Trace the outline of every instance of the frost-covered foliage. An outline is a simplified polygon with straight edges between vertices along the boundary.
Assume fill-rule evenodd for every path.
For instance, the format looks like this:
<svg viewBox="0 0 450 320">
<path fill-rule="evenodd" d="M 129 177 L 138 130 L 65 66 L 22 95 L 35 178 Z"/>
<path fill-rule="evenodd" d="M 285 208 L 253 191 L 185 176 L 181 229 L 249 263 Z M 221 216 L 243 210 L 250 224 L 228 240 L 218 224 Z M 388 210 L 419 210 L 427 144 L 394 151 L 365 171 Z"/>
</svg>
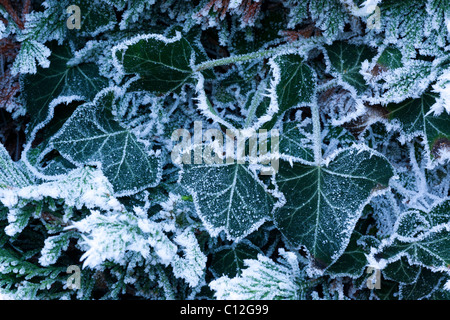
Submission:
<svg viewBox="0 0 450 320">
<path fill-rule="evenodd" d="M 15 299 L 382 299 L 450 299 L 450 0 L 197 0 L 82 0 L 10 1 L 0 1 L 0 108 L 2 123 L 0 134 L 0 292 Z M 69 284 L 68 266 L 81 268 L 79 286 Z M 77 15 L 68 6 L 80 7 L 80 29 L 70 25 Z M 17 143 L 11 142 L 10 131 L 17 134 Z"/>
</svg>

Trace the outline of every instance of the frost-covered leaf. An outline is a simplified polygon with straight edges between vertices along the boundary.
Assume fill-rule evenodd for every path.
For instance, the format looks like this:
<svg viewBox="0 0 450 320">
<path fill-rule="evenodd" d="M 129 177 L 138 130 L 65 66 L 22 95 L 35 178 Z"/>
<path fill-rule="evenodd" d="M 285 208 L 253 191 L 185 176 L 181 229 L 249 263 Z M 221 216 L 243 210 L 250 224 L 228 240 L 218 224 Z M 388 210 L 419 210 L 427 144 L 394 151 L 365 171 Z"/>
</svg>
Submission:
<svg viewBox="0 0 450 320">
<path fill-rule="evenodd" d="M 430 113 L 435 114 L 433 115 L 438 116 L 445 111 L 448 114 L 450 114 L 450 69 L 446 69 L 443 73 L 437 80 L 433 87 L 433 91 L 440 95 L 437 99 L 435 104 L 431 108 Z"/>
<path fill-rule="evenodd" d="M 147 10 L 148 12 L 155 3 L 155 0 L 130 0 L 124 12 L 120 24 L 120 29 L 126 29 L 127 26 L 131 24 L 139 21 L 139 19 L 143 17 L 146 13 Z M 125 5 L 124 1 L 115 1 L 114 5 L 115 5 L 122 9 Z"/>
<path fill-rule="evenodd" d="M 42 293 L 42 298 L 47 296 L 47 299 L 55 299 L 55 296 L 62 296 L 61 292 L 57 293 L 52 293 L 49 289 L 52 285 L 56 285 L 60 286 L 66 279 L 65 269 L 58 267 L 50 267 L 44 268 L 34 264 L 19 256 L 14 250 L 4 248 L 0 248 L 0 269 L 1 277 L 0 282 L 3 288 L 9 288 L 13 294 L 14 299 L 21 299 L 25 300 L 38 299 L 37 295 L 38 291 Z"/>
<path fill-rule="evenodd" d="M 342 32 L 345 24 L 348 19 L 348 15 L 344 6 L 341 1 L 335 0 L 311 0 L 309 6 L 309 11 L 310 9 L 312 19 L 315 21 L 316 26 L 324 32 L 326 39 L 330 42 L 336 38 L 340 32 Z"/>
<path fill-rule="evenodd" d="M 306 64 L 301 56 L 293 54 L 277 56 L 274 60 L 278 67 L 280 72 L 280 81 L 276 87 L 276 92 L 278 97 L 279 111 L 281 113 L 301 103 L 302 104 L 310 103 L 313 101 L 313 97 L 315 93 L 316 83 L 316 77 L 313 70 Z"/>
<path fill-rule="evenodd" d="M 177 254 L 171 262 L 173 269 L 174 275 L 179 278 L 185 279 L 188 284 L 192 287 L 194 287 L 198 285 L 204 273 L 207 258 L 202 251 L 196 238 L 192 230 L 188 228 L 181 234 L 176 237 L 174 241 L 177 245 L 183 248 L 184 254 L 181 258 Z"/>
<path fill-rule="evenodd" d="M 436 204 L 427 212 L 425 213 L 421 213 L 424 215 L 430 226 L 435 226 L 439 225 L 443 223 L 448 223 L 450 220 L 450 200 L 443 200 L 443 201 Z"/>
<path fill-rule="evenodd" d="M 403 284 L 410 284 L 416 281 L 418 277 L 421 272 L 421 268 L 418 266 L 410 265 L 405 257 L 404 257 L 392 263 L 388 264 L 383 270 L 383 276 L 388 279 L 396 281 Z"/>
<path fill-rule="evenodd" d="M 407 211 L 401 214 L 395 226 L 395 231 L 391 237 L 384 240 L 378 248 L 370 254 L 381 262 L 379 263 L 388 263 L 387 270 L 392 269 L 396 265 L 408 263 L 413 266 L 420 266 L 425 267 L 434 271 L 449 272 L 448 266 L 450 258 L 449 243 L 450 239 L 449 232 L 449 207 L 450 201 L 446 200 L 439 203 L 434 206 L 427 212 L 414 210 Z M 404 280 L 393 278 L 404 283 L 410 283 Z"/>
<path fill-rule="evenodd" d="M 427 0 L 426 10 L 430 17 L 432 17 L 432 29 L 438 30 L 447 23 L 450 17 L 450 0 Z M 448 30 L 448 31 L 450 35 L 450 30 Z"/>
<path fill-rule="evenodd" d="M 28 201 L 41 201 L 47 197 L 55 199 L 64 199 L 66 206 L 80 208 L 84 206 L 88 208 L 100 207 L 106 210 L 115 209 L 120 209 L 121 205 L 112 195 L 112 186 L 100 170 L 87 167 L 82 167 L 71 171 L 70 173 L 60 179 L 39 184 L 30 185 L 24 187 L 11 189 L 10 192 L 16 197 L 16 201 L 10 204 L 11 207 L 19 204 L 19 201 L 27 200 Z"/>
<path fill-rule="evenodd" d="M 262 253 L 260 249 L 248 241 L 244 240 L 238 243 L 234 243 L 230 246 L 223 247 L 214 253 L 211 263 L 211 269 L 217 276 L 221 276 L 225 275 L 229 277 L 233 277 L 238 276 L 242 274 L 242 270 L 244 266 L 244 260 L 249 259 L 256 259 L 258 254 Z"/>
<path fill-rule="evenodd" d="M 440 225 L 416 237 L 411 237 L 407 238 L 395 235 L 383 242 L 377 251 L 376 256 L 384 261 L 391 262 L 399 260 L 401 257 L 406 256 L 409 263 L 421 266 L 425 266 L 435 271 L 449 271 L 448 266 L 450 263 L 450 242 L 449 227 L 446 225 Z"/>
<path fill-rule="evenodd" d="M 410 284 L 404 284 L 400 285 L 399 298 L 403 300 L 417 300 L 424 299 L 431 295 L 434 292 L 439 289 L 439 285 L 444 279 L 443 275 L 439 273 L 435 273 L 425 268 L 422 268 L 418 276 L 414 282 Z"/>
<path fill-rule="evenodd" d="M 33 179 L 30 177 L 29 173 L 19 166 L 18 163 L 13 162 L 10 156 L 7 151 L 1 143 L 0 146 L 0 195 L 2 189 L 10 189 L 16 187 L 23 187 L 29 185 L 33 183 Z"/>
<path fill-rule="evenodd" d="M 392 43 L 397 43 L 401 45 L 405 51 L 411 51 L 418 47 L 420 48 L 423 44 L 423 38 L 429 35 L 434 28 L 442 28 L 442 16 L 437 13 L 429 14 L 434 11 L 431 8 L 436 5 L 430 5 L 431 1 L 417 1 L 411 0 L 401 1 L 389 0 L 380 2 L 379 6 L 380 10 L 380 27 L 377 31 L 375 28 L 372 32 L 377 32 L 384 31 L 386 40 L 387 38 Z M 445 8 L 446 3 L 440 3 L 439 8 Z M 427 5 L 429 8 L 429 12 L 427 12 Z M 436 23 L 440 21 L 441 25 Z"/>
<path fill-rule="evenodd" d="M 368 87 L 364 78 L 360 72 L 362 64 L 365 60 L 371 60 L 375 54 L 371 48 L 365 45 L 354 45 L 341 41 L 337 41 L 330 45 L 325 46 L 326 52 L 329 58 L 333 72 L 340 77 L 344 81 L 355 88 L 358 94 L 362 94 Z"/>
<path fill-rule="evenodd" d="M 379 58 L 378 57 L 377 63 L 383 67 L 389 69 L 395 69 L 399 68 L 403 66 L 402 58 L 402 54 L 400 50 L 398 48 L 391 46 L 390 46 L 383 50 L 383 51 Z"/>
<path fill-rule="evenodd" d="M 286 198 L 286 204 L 275 213 L 274 217 L 278 229 L 282 232 L 289 242 L 298 247 L 305 246 L 318 265 L 327 266 L 338 258 L 345 250 L 356 223 L 360 216 L 362 208 L 376 188 L 388 185 L 390 179 L 393 175 L 393 169 L 386 159 L 367 150 L 349 148 L 340 151 L 330 162 L 328 166 L 310 166 L 298 163 L 290 164 L 282 161 L 276 179 L 279 188 Z"/>
<path fill-rule="evenodd" d="M 36 74 L 37 70 L 36 62 L 41 68 L 48 68 L 50 64 L 49 57 L 51 54 L 51 50 L 41 43 L 34 40 L 29 40 L 23 42 L 20 50 L 14 62 L 12 69 L 12 74 Z"/>
<path fill-rule="evenodd" d="M 180 92 L 183 86 L 187 83 L 192 82 L 192 77 L 193 71 L 191 67 L 191 61 L 194 51 L 188 41 L 179 34 L 179 36 L 169 39 L 161 35 L 151 34 L 144 36 L 138 36 L 119 45 L 113 49 L 113 53 L 114 57 L 117 61 L 117 67 L 123 74 L 138 74 L 140 78 L 133 86 L 138 89 L 151 91 L 157 93 Z"/>
<path fill-rule="evenodd" d="M 275 89 L 278 106 L 278 110 L 274 116 L 270 126 L 287 110 L 298 105 L 305 105 L 313 102 L 314 96 L 316 92 L 316 76 L 312 68 L 308 66 L 300 55 L 293 54 L 279 55 L 273 59 L 272 67 L 274 71 L 275 81 L 277 81 Z"/>
<path fill-rule="evenodd" d="M 36 74 L 23 76 L 21 81 L 22 95 L 26 105 L 27 111 L 31 118 L 31 122 L 28 129 L 30 134 L 37 126 L 41 127 L 44 122 L 48 122 L 51 118 L 53 114 L 53 108 L 56 106 L 54 102 L 63 97 L 71 97 L 77 100 L 91 100 L 101 89 L 107 85 L 107 81 L 98 74 L 98 67 L 94 64 L 83 64 L 68 68 L 67 63 L 72 56 L 70 48 L 66 47 L 52 47 L 52 54 L 49 59 L 51 68 L 39 68 Z"/>
<path fill-rule="evenodd" d="M 314 155 L 313 148 L 310 137 L 308 138 L 304 128 L 297 122 L 287 122 L 283 124 L 283 131 L 279 141 L 279 145 L 280 153 L 283 154 L 301 159 L 312 162 L 314 161 Z"/>
<path fill-rule="evenodd" d="M 368 262 L 366 255 L 370 253 L 370 248 L 377 246 L 379 242 L 375 237 L 364 234 L 364 228 L 367 228 L 367 225 L 363 224 L 360 219 L 353 232 L 349 242 L 343 254 L 331 265 L 326 270 L 326 274 L 337 276 L 348 276 L 356 278 L 362 274 Z"/>
<path fill-rule="evenodd" d="M 80 9 L 82 13 L 80 17 L 81 18 L 80 25 L 81 29 L 79 30 L 75 29 L 71 32 L 75 33 L 82 32 L 83 35 L 88 35 L 92 37 L 104 32 L 113 28 L 117 22 L 115 12 L 111 6 L 105 5 L 98 0 L 71 0 L 69 5 L 77 5 Z"/>
<path fill-rule="evenodd" d="M 51 236 L 46 239 L 43 248 L 41 252 L 41 256 L 39 259 L 39 263 L 43 266 L 48 266 L 54 264 L 58 259 L 63 251 L 66 250 L 69 244 L 71 236 L 74 234 L 70 232 L 66 232 L 55 236 Z"/>
<path fill-rule="evenodd" d="M 97 268 L 106 262 L 112 262 L 125 266 L 130 253 L 135 253 L 150 264 L 161 264 L 165 266 L 171 265 L 176 277 L 185 279 L 193 288 L 198 284 L 203 274 L 206 262 L 206 258 L 202 252 L 194 235 L 189 228 L 176 236 L 173 240 L 169 238 L 169 232 L 174 230 L 173 222 L 157 221 L 149 220 L 146 213 L 140 208 L 135 207 L 135 213 L 126 212 L 112 213 L 104 215 L 97 211 L 92 211 L 90 215 L 84 219 L 73 223 L 69 228 L 78 230 L 82 235 L 81 246 L 85 248 L 85 252 L 81 258 L 84 262 L 83 267 Z M 180 248 L 185 254 L 179 256 L 177 253 Z"/>
<path fill-rule="evenodd" d="M 397 221 L 395 231 L 399 236 L 406 237 L 412 237 L 416 236 L 430 228 L 430 224 L 426 220 L 424 212 L 420 212 L 416 210 L 410 210 L 402 213 L 400 217 L 397 217 Z"/>
<path fill-rule="evenodd" d="M 5 234 L 11 237 L 15 236 L 23 231 L 27 226 L 31 218 L 33 217 L 35 218 L 40 216 L 43 208 L 42 204 L 32 205 L 33 204 L 28 204 L 23 206 L 20 208 L 9 208 L 7 217 L 8 223 L 4 230 Z M 3 204 L 7 204 L 8 198 L 3 196 L 1 200 Z M 10 195 L 9 198 L 13 198 Z M 17 197 L 14 198 L 17 199 Z"/>
<path fill-rule="evenodd" d="M 9 209 L 8 216 L 8 226 L 4 229 L 8 235 L 12 236 L 21 232 L 25 228 L 32 217 L 37 218 L 42 214 L 45 199 L 62 199 L 66 208 L 76 208 L 81 209 L 82 207 L 93 208 L 101 208 L 105 210 L 120 210 L 122 207 L 118 200 L 112 197 L 113 192 L 112 187 L 100 170 L 95 170 L 88 167 L 73 170 L 66 176 L 58 180 L 39 184 L 35 184 L 9 188 L 4 190 L 0 190 L 0 201 Z"/>
<path fill-rule="evenodd" d="M 183 186 L 187 188 L 192 195 L 199 215 L 209 232 L 213 236 L 217 236 L 220 231 L 224 231 L 230 239 L 241 239 L 252 232 L 266 221 L 271 218 L 271 212 L 274 205 L 274 200 L 254 173 L 246 165 L 234 163 L 228 164 L 202 165 L 184 165 L 181 182 Z"/>
<path fill-rule="evenodd" d="M 391 102 L 401 102 L 408 98 L 419 98 L 428 88 L 431 83 L 435 80 L 436 76 L 435 68 L 432 62 L 420 60 L 412 60 L 402 67 L 393 69 L 383 74 L 381 87 L 384 89 L 381 98 L 381 102 L 384 104 Z"/>
<path fill-rule="evenodd" d="M 387 106 L 390 120 L 398 121 L 401 125 L 404 132 L 408 138 L 419 135 L 424 135 L 431 150 L 436 142 L 441 138 L 450 139 L 450 117 L 445 113 L 435 116 L 429 113 L 430 109 L 436 101 L 436 96 L 430 93 L 426 93 L 417 99 L 409 99 L 397 104 L 392 103 Z"/>
<path fill-rule="evenodd" d="M 113 186 L 116 194 L 126 194 L 135 193 L 146 188 L 156 186 L 160 179 L 160 159 L 154 154 L 147 150 L 147 146 L 137 140 L 134 134 L 115 121 L 109 110 L 103 110 L 102 107 L 90 104 L 78 108 L 57 134 L 52 138 L 51 143 L 56 150 L 63 156 L 73 163 L 81 165 L 85 164 L 99 165 L 106 176 Z"/>
<path fill-rule="evenodd" d="M 278 263 L 258 253 L 258 259 L 247 259 L 243 261 L 247 268 L 243 270 L 241 275 L 231 279 L 225 276 L 213 281 L 209 284 L 210 288 L 215 291 L 216 298 L 220 300 L 295 300 L 300 299 L 303 295 L 302 289 L 305 285 L 302 280 L 299 270 L 295 269 L 297 263 L 295 256 L 291 253 L 287 253 L 287 260 L 281 262 L 283 263 Z"/>
</svg>

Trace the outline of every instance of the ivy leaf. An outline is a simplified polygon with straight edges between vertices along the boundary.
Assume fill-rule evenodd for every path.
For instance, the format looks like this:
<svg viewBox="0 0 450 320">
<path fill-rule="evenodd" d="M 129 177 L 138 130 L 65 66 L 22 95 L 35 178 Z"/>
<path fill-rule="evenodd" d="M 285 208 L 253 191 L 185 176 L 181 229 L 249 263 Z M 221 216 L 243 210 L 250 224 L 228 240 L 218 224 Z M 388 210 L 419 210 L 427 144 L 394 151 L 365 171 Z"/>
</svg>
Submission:
<svg viewBox="0 0 450 320">
<path fill-rule="evenodd" d="M 316 78 L 314 71 L 306 64 L 304 62 L 301 56 L 294 54 L 285 55 L 277 56 L 274 61 L 280 69 L 280 82 L 277 84 L 276 89 L 280 111 L 278 112 L 282 112 L 301 103 L 311 103 L 315 94 Z"/>
<path fill-rule="evenodd" d="M 98 67 L 92 63 L 83 64 L 71 67 L 67 66 L 67 62 L 73 57 L 69 47 L 53 47 L 50 59 L 50 68 L 39 68 L 36 74 L 22 76 L 21 83 L 22 96 L 31 119 L 28 129 L 30 134 L 36 127 L 42 125 L 42 123 L 50 121 L 53 112 L 52 108 L 57 106 L 51 103 L 62 97 L 77 97 L 77 101 L 83 99 L 87 101 L 91 100 L 101 89 L 107 85 L 107 80 L 99 75 Z"/>
<path fill-rule="evenodd" d="M 383 274 L 385 278 L 404 284 L 410 284 L 416 281 L 421 271 L 421 267 L 410 265 L 405 257 L 402 258 L 386 266 L 383 270 Z"/>
<path fill-rule="evenodd" d="M 360 73 L 361 65 L 363 61 L 372 59 L 375 55 L 374 51 L 370 47 L 362 45 L 354 45 L 341 41 L 337 41 L 330 45 L 325 47 L 330 62 L 332 67 L 332 71 L 336 72 L 343 80 L 355 88 L 358 94 L 362 94 L 368 87 L 363 77 Z"/>
<path fill-rule="evenodd" d="M 414 282 L 410 284 L 401 284 L 399 292 L 400 299 L 405 300 L 418 300 L 426 298 L 438 289 L 438 284 L 444 279 L 443 274 L 433 272 L 425 268 L 421 268 L 421 270 L 419 274 Z"/>
<path fill-rule="evenodd" d="M 428 113 L 436 100 L 436 96 L 430 93 L 426 93 L 417 99 L 409 99 L 397 104 L 392 103 L 387 105 L 389 112 L 389 119 L 397 121 L 401 124 L 403 130 L 407 136 L 415 136 L 422 133 L 425 136 L 431 151 L 434 145 L 438 142 L 440 138 L 450 139 L 450 118 L 445 112 L 437 116 Z"/>
<path fill-rule="evenodd" d="M 352 234 L 348 245 L 343 254 L 331 265 L 326 269 L 326 273 L 333 276 L 347 276 L 356 278 L 362 275 L 367 264 L 367 259 L 366 254 L 369 254 L 371 247 L 376 247 L 379 245 L 379 241 L 375 237 L 366 235 L 365 232 L 368 226 L 365 219 L 360 219 L 357 224 Z"/>
<path fill-rule="evenodd" d="M 172 92 L 179 93 L 185 83 L 193 83 L 192 74 L 191 61 L 194 51 L 189 42 L 177 32 L 178 37 L 168 39 L 161 35 L 151 34 L 144 36 L 139 36 L 123 43 L 113 49 L 114 58 L 118 61 L 116 65 L 125 75 L 132 75 L 136 74 L 140 76 L 139 80 L 133 84 L 133 87 L 141 90 L 145 90 L 160 94 L 164 94 Z"/>
<path fill-rule="evenodd" d="M 276 85 L 275 90 L 278 102 L 278 111 L 270 122 L 263 127 L 270 129 L 284 112 L 293 107 L 312 103 L 316 92 L 316 75 L 312 68 L 307 65 L 301 56 L 295 54 L 279 55 L 273 59 L 272 67 L 274 70 L 276 80 L 278 81 Z"/>
<path fill-rule="evenodd" d="M 260 249 L 252 244 L 250 241 L 242 241 L 237 243 L 233 243 L 231 246 L 227 246 L 222 248 L 218 251 L 214 253 L 211 263 L 211 268 L 213 272 L 219 276 L 225 275 L 231 278 L 236 276 L 240 276 L 244 267 L 244 259 L 257 259 L 257 255 L 262 253 Z"/>
<path fill-rule="evenodd" d="M 394 231 L 390 238 L 384 239 L 378 249 L 372 252 L 371 255 L 382 263 L 388 263 L 388 268 L 395 262 L 406 259 L 409 265 L 416 266 L 426 267 L 436 272 L 449 272 L 448 267 L 450 263 L 450 221 L 448 216 L 450 201 L 445 200 L 433 206 L 428 212 L 413 210 L 406 211 L 400 215 L 396 223 Z"/>
<path fill-rule="evenodd" d="M 71 5 L 76 5 L 80 7 L 81 11 L 81 30 L 73 30 L 74 35 L 80 32 L 84 35 L 92 37 L 97 35 L 104 31 L 112 29 L 117 22 L 116 16 L 114 11 L 112 7 L 104 4 L 100 2 L 87 0 L 75 0 L 71 1 Z"/>
<path fill-rule="evenodd" d="M 399 284 L 395 282 L 387 280 L 382 279 L 382 283 L 381 288 L 371 292 L 375 293 L 377 297 L 381 300 L 399 300 L 398 296 L 399 288 Z"/>
<path fill-rule="evenodd" d="M 450 263 L 450 240 L 449 227 L 445 225 L 441 225 L 428 232 L 413 238 L 406 238 L 395 235 L 387 241 L 382 243 L 375 256 L 378 257 L 389 262 L 395 261 L 404 256 L 408 257 L 409 263 L 428 267 L 434 270 L 448 271 L 448 266 Z"/>
<path fill-rule="evenodd" d="M 445 200 L 441 202 L 436 204 L 429 212 L 423 214 L 431 226 L 437 226 L 444 223 L 448 223 L 450 219 L 449 215 L 450 209 L 450 200 Z"/>
<path fill-rule="evenodd" d="M 397 48 L 393 46 L 390 46 L 383 50 L 383 51 L 379 58 L 378 57 L 377 63 L 381 66 L 385 68 L 393 70 L 399 68 L 403 67 L 402 56 L 403 58 L 401 51 Z"/>
<path fill-rule="evenodd" d="M 283 134 L 280 136 L 279 147 L 281 153 L 286 155 L 311 162 L 315 161 L 314 160 L 314 156 L 313 147 L 310 142 L 310 138 L 306 137 L 305 132 L 302 132 L 298 122 L 284 122 L 283 125 Z"/>
<path fill-rule="evenodd" d="M 201 165 L 186 165 L 182 174 L 181 184 L 192 194 L 199 215 L 211 236 L 217 236 L 222 229 L 230 239 L 239 240 L 252 232 L 270 218 L 270 214 L 274 205 L 274 200 L 253 172 L 245 165 L 233 163 L 231 164 Z"/>
<path fill-rule="evenodd" d="M 92 104 L 87 104 L 78 108 L 56 135 L 51 139 L 50 143 L 63 157 L 77 165 L 100 165 L 103 172 L 113 186 L 116 196 L 133 194 L 147 188 L 156 186 L 160 180 L 160 159 L 146 150 L 146 146 L 137 140 L 135 135 L 115 121 L 110 112 Z"/>
<path fill-rule="evenodd" d="M 279 188 L 286 198 L 286 204 L 274 214 L 276 225 L 290 243 L 298 247 L 305 246 L 318 265 L 327 266 L 336 260 L 343 252 L 348 244 L 355 225 L 361 214 L 363 206 L 368 200 L 374 189 L 380 186 L 387 186 L 393 174 L 393 170 L 387 159 L 368 150 L 359 150 L 355 148 L 347 148 L 340 151 L 328 166 L 312 166 L 296 163 L 291 166 L 283 160 L 280 164 L 280 169 L 276 179 Z"/>
</svg>

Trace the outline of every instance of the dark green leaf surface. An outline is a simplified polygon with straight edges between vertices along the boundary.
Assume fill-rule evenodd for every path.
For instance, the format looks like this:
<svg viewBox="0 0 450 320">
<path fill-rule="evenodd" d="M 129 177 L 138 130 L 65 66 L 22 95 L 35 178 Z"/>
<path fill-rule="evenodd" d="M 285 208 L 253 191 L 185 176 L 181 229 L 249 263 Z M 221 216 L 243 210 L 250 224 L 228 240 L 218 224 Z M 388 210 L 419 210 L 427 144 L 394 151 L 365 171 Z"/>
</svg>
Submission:
<svg viewBox="0 0 450 320">
<path fill-rule="evenodd" d="M 50 68 L 39 68 L 36 74 L 23 76 L 21 83 L 23 97 L 28 113 L 31 117 L 31 121 L 29 125 L 29 133 L 37 126 L 41 124 L 48 119 L 51 115 L 50 105 L 55 98 L 63 97 L 78 96 L 87 101 L 91 100 L 101 89 L 107 85 L 107 80 L 99 75 L 98 69 L 96 65 L 92 63 L 83 64 L 68 68 L 67 63 L 72 56 L 70 49 L 67 47 L 54 47 L 50 59 Z"/>
<path fill-rule="evenodd" d="M 156 93 L 180 92 L 184 84 L 193 82 L 191 77 L 193 72 L 190 65 L 191 58 L 194 50 L 186 39 L 182 38 L 178 41 L 167 43 L 157 37 L 142 37 L 130 42 L 131 44 L 115 52 L 117 58 L 123 67 L 125 74 L 138 74 L 141 78 L 133 86 L 138 89 L 145 90 Z"/>
<path fill-rule="evenodd" d="M 130 194 L 135 193 L 145 188 L 156 186 L 160 179 L 160 166 L 159 159 L 155 156 L 151 156 L 146 149 L 145 145 L 138 141 L 134 134 L 116 122 L 107 110 L 89 104 L 76 111 L 52 140 L 53 147 L 58 150 L 62 156 L 77 164 L 83 164 L 100 165 L 103 172 L 113 186 L 116 194 Z"/>
<path fill-rule="evenodd" d="M 258 253 L 262 253 L 260 249 L 247 241 L 242 241 L 234 244 L 232 246 L 224 248 L 214 253 L 212 260 L 211 265 L 212 270 L 219 276 L 225 275 L 231 278 L 237 276 L 241 275 L 242 271 L 241 271 L 244 267 L 244 259 L 257 259 Z"/>
<path fill-rule="evenodd" d="M 371 60 L 375 54 L 372 49 L 367 46 L 358 46 L 341 41 L 337 41 L 331 45 L 325 47 L 332 67 L 337 73 L 339 73 L 343 80 L 354 87 L 359 94 L 363 93 L 367 89 L 367 85 L 363 77 L 360 73 L 361 67 L 361 63 L 365 60 Z"/>
<path fill-rule="evenodd" d="M 253 231 L 262 224 L 265 220 L 270 219 L 274 201 L 272 197 L 265 189 L 261 182 L 258 181 L 254 173 L 248 169 L 248 165 L 234 164 L 210 165 L 188 165 L 184 166 L 181 183 L 189 189 L 194 195 L 194 201 L 200 217 L 211 234 L 216 235 L 223 230 L 232 239 L 238 239 L 244 237 Z"/>
<path fill-rule="evenodd" d="M 347 149 L 340 152 L 337 156 L 327 167 L 315 166 L 308 166 L 296 163 L 291 167 L 287 162 L 281 162 L 280 169 L 276 179 L 280 189 L 286 197 L 286 204 L 276 212 L 274 218 L 279 229 L 294 246 L 305 246 L 316 261 L 320 264 L 326 266 L 337 259 L 343 252 L 349 241 L 354 227 L 360 216 L 362 206 L 367 200 L 374 188 L 379 185 L 386 186 L 393 174 L 393 170 L 387 160 L 368 151 L 359 151 L 355 149 Z"/>
<path fill-rule="evenodd" d="M 450 116 L 445 112 L 437 116 L 428 113 L 431 107 L 435 103 L 436 97 L 434 94 L 426 93 L 421 98 L 415 99 L 408 99 L 398 104 L 393 103 L 388 105 L 389 115 L 390 120 L 395 120 L 401 123 L 403 131 L 409 136 L 423 133 L 427 139 L 430 149 L 434 145 L 439 138 L 443 138 L 450 139 Z"/>
</svg>

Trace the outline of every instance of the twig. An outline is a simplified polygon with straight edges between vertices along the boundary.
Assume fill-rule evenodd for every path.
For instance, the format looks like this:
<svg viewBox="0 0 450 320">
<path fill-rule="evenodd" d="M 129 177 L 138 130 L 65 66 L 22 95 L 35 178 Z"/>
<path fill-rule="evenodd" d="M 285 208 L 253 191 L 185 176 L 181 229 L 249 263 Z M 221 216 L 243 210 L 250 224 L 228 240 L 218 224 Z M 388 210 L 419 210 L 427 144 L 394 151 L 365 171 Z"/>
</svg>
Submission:
<svg viewBox="0 0 450 320">
<path fill-rule="evenodd" d="M 0 0 L 0 5 L 2 5 L 11 17 L 18 27 L 22 30 L 24 29 L 24 24 L 23 22 L 17 14 L 11 4 L 9 0 Z"/>
<path fill-rule="evenodd" d="M 26 0 L 22 10 L 22 15 L 21 13 L 23 21 L 25 21 L 25 15 L 29 13 L 30 13 L 31 9 L 31 0 Z"/>
</svg>

